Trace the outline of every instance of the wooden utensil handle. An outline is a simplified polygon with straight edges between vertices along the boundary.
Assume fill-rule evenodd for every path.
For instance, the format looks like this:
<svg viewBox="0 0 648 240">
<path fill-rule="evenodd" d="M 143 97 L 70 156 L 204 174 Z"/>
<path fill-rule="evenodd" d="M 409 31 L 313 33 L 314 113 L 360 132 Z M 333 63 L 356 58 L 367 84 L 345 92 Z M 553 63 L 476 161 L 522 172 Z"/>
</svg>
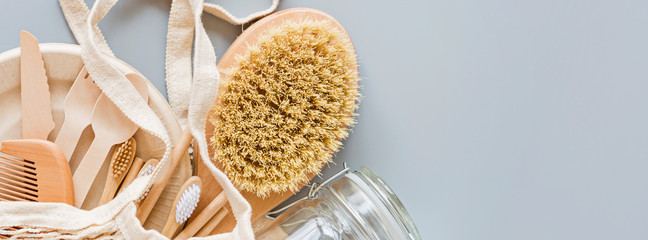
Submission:
<svg viewBox="0 0 648 240">
<path fill-rule="evenodd" d="M 219 210 L 223 208 L 227 200 L 227 199 L 223 191 L 218 196 L 211 201 L 210 204 L 191 220 L 185 227 L 183 231 L 179 233 L 179 235 L 175 238 L 180 239 L 186 239 L 191 237 L 199 231 Z"/>
<path fill-rule="evenodd" d="M 73 116 L 68 116 L 66 115 L 65 119 L 56 139 L 55 142 L 59 147 L 62 151 L 69 162 L 78 142 L 83 131 L 87 125 L 80 124 L 79 122 L 74 121 Z"/>
<path fill-rule="evenodd" d="M 221 208 L 221 210 L 208 221 L 199 232 L 195 234 L 195 237 L 205 237 L 209 235 L 210 235 L 223 219 L 229 212 L 226 208 Z"/>
<path fill-rule="evenodd" d="M 101 141 L 101 136 L 96 136 L 94 140 L 83 158 L 83 159 L 73 174 L 73 182 L 75 190 L 75 206 L 80 208 L 89 191 L 113 144 Z"/>
<path fill-rule="evenodd" d="M 183 156 L 190 144 L 193 137 L 191 134 L 190 129 L 187 127 L 181 136 L 175 147 L 172 150 L 170 166 L 169 165 L 168 171 L 161 173 L 163 174 L 159 180 L 153 184 L 148 194 L 139 207 L 137 212 L 137 216 L 141 223 L 144 223 L 148 217 L 170 178 L 175 169 L 178 165 Z"/>
</svg>

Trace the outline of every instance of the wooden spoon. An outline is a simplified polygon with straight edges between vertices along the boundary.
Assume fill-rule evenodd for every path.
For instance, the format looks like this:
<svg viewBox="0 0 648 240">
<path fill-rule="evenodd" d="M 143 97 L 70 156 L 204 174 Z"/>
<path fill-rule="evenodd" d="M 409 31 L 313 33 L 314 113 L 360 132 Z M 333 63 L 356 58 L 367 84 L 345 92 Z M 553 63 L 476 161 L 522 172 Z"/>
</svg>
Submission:
<svg viewBox="0 0 648 240">
<path fill-rule="evenodd" d="M 288 20 L 297 21 L 305 19 L 318 20 L 327 20 L 342 32 L 346 33 L 342 25 L 329 15 L 318 10 L 303 8 L 294 8 L 281 11 L 268 16 L 258 21 L 243 32 L 236 40 L 222 57 L 217 65 L 219 69 L 230 69 L 237 65 L 236 56 L 244 56 L 249 46 L 255 46 L 259 38 L 268 30 Z M 271 193 L 268 197 L 264 198 L 258 197 L 255 192 L 241 191 L 242 195 L 247 199 L 252 208 L 252 221 L 254 221 L 296 193 L 288 191 L 278 193 Z M 196 165 L 196 175 L 203 179 L 204 189 L 196 211 L 200 212 L 223 190 L 213 177 L 208 169 L 199 159 Z M 236 221 L 230 210 L 223 220 L 210 234 L 215 234 L 229 232 L 235 227 Z M 206 131 L 208 140 L 214 128 L 210 121 L 207 121 Z M 224 72 L 221 70 L 221 81 L 220 85 L 223 86 L 227 78 Z M 224 86 L 218 89 L 220 94 L 225 91 Z M 194 154 L 194 157 L 199 158 L 200 154 Z M 357 73 L 358 69 L 354 67 L 353 71 Z M 210 156 L 214 156 L 210 149 Z M 313 173 L 310 178 L 315 177 Z"/>
<path fill-rule="evenodd" d="M 117 106 L 106 96 L 102 94 L 97 101 L 94 108 L 92 118 L 92 128 L 95 134 L 95 138 L 89 148 L 79 165 L 74 171 L 73 175 L 73 179 L 75 190 L 75 206 L 80 207 L 85 199 L 112 146 L 125 141 L 132 137 L 139 127 L 125 116 Z M 148 83 L 144 78 L 137 74 L 127 74 L 126 76 L 145 101 L 148 101 Z"/>
<path fill-rule="evenodd" d="M 97 100 L 102 92 L 89 75 L 84 66 L 77 77 L 65 98 L 64 107 L 65 118 L 57 137 L 55 143 L 60 147 L 66 158 L 69 162 L 83 131 L 91 122 L 93 109 Z"/>
</svg>

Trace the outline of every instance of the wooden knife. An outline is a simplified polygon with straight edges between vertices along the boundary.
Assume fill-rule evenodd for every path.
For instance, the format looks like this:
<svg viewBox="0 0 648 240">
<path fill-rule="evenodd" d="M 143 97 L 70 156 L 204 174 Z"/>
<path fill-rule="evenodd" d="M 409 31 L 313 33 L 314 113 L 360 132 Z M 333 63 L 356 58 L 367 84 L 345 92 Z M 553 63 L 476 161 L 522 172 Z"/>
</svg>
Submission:
<svg viewBox="0 0 648 240">
<path fill-rule="evenodd" d="M 20 39 L 21 49 L 20 63 L 21 85 L 22 130 L 22 139 L 42 139 L 46 140 L 49 134 L 55 126 L 52 116 L 52 112 L 49 88 L 44 64 L 37 40 L 34 36 L 25 31 L 21 31 Z"/>
</svg>

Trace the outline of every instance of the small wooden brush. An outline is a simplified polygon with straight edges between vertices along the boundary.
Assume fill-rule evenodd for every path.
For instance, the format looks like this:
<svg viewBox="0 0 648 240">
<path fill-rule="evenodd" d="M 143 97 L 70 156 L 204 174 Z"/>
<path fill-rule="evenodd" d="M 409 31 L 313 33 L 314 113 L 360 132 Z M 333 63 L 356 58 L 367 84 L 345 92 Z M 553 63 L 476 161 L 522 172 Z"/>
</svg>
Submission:
<svg viewBox="0 0 648 240">
<path fill-rule="evenodd" d="M 120 193 L 132 183 L 137 177 L 142 167 L 145 163 L 145 161 L 139 157 L 135 157 L 133 161 L 133 163 L 126 176 L 122 182 L 120 187 L 118 191 L 118 193 Z"/>
<path fill-rule="evenodd" d="M 156 167 L 159 162 L 159 160 L 155 159 L 150 159 L 143 165 L 139 172 L 137 176 L 137 178 L 142 177 L 148 176 L 148 175 L 152 174 Z M 146 190 L 146 192 L 136 201 L 140 204 L 147 196 L 149 192 L 150 188 Z M 142 223 L 144 223 L 146 219 L 140 219 Z"/>
<path fill-rule="evenodd" d="M 104 188 L 103 193 L 100 200 L 99 205 L 103 205 L 113 199 L 116 192 L 119 186 L 126 175 L 131 165 L 132 165 L 136 150 L 136 141 L 133 137 L 115 147 L 115 149 L 112 155 L 110 165 L 109 171 Z"/>
<path fill-rule="evenodd" d="M 203 228 L 208 227 L 208 223 L 212 221 L 217 213 L 222 210 L 227 200 L 225 195 L 222 191 L 217 197 L 212 200 L 207 206 L 186 225 L 182 232 L 178 233 L 177 239 L 187 239 L 193 236 Z"/>
<path fill-rule="evenodd" d="M 196 176 L 192 176 L 183 185 L 176 196 L 173 206 L 161 233 L 168 238 L 172 238 L 175 233 L 187 220 L 192 214 L 196 207 L 199 200 L 202 186 L 202 182 L 200 178 Z"/>
<path fill-rule="evenodd" d="M 0 201 L 23 201 L 46 202 L 57 202 L 70 204 L 74 204 L 74 191 L 71 173 L 65 156 L 56 144 L 45 140 L 25 139 L 18 140 L 8 140 L 3 142 L 0 148 L 0 152 L 5 154 L 0 154 Z"/>
</svg>

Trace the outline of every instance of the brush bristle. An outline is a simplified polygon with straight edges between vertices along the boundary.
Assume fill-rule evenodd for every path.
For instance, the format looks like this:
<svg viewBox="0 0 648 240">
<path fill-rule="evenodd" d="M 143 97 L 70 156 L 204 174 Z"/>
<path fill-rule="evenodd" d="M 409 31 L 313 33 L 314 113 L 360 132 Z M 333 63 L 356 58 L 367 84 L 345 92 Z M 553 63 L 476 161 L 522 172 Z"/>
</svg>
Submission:
<svg viewBox="0 0 648 240">
<path fill-rule="evenodd" d="M 209 143 L 214 151 L 213 159 L 219 160 L 228 176 L 240 189 L 253 192 L 263 198 L 271 192 L 297 191 L 300 185 L 309 180 L 309 176 L 319 171 L 324 164 L 331 161 L 332 154 L 340 148 L 342 139 L 347 138 L 349 129 L 354 123 L 353 117 L 359 97 L 356 55 L 348 36 L 328 21 L 303 20 L 299 22 L 287 21 L 265 33 L 254 46 L 249 47 L 247 54 L 239 57 L 237 66 L 229 70 L 223 84 L 225 91 L 220 95 L 209 118 L 215 129 Z"/>
<path fill-rule="evenodd" d="M 150 175 L 154 172 L 156 165 L 152 164 L 146 164 L 140 171 L 138 175 L 138 178 L 141 177 L 149 176 Z M 140 196 L 137 200 L 137 202 L 141 202 L 144 198 L 145 199 L 148 194 L 150 190 L 150 188 L 147 188 L 147 189 L 142 196 Z"/>
<path fill-rule="evenodd" d="M 184 223 L 192 214 L 196 207 L 200 197 L 201 190 L 199 184 L 193 184 L 187 188 L 182 194 L 176 206 L 175 217 L 176 222 L 180 224 Z"/>
<path fill-rule="evenodd" d="M 135 141 L 132 137 L 130 139 L 118 145 L 116 148 L 113 159 L 112 159 L 110 168 L 112 171 L 112 175 L 114 178 L 118 178 L 124 175 L 128 170 L 133 159 L 135 155 L 134 148 Z"/>
</svg>

